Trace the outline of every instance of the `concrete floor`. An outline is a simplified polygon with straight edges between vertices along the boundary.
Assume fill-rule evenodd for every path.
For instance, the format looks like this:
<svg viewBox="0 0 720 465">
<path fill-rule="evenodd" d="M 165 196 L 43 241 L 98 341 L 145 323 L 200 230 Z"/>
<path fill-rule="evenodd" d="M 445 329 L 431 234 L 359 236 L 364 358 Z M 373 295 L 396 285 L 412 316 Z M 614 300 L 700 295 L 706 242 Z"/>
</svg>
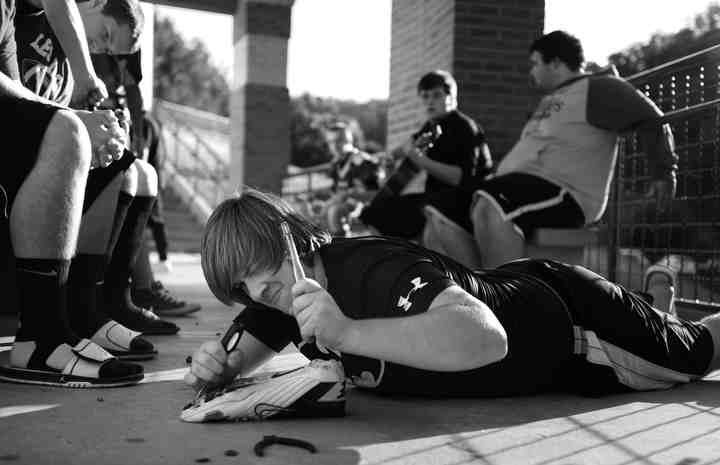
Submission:
<svg viewBox="0 0 720 465">
<path fill-rule="evenodd" d="M 190 424 L 179 421 L 180 409 L 192 398 L 193 392 L 180 381 L 185 358 L 199 344 L 223 331 L 234 312 L 213 299 L 204 283 L 196 255 L 175 256 L 175 272 L 162 280 L 183 299 L 201 302 L 204 308 L 197 316 L 172 319 L 183 328 L 179 336 L 151 336 L 161 356 L 144 364 L 148 373 L 164 372 L 172 380 L 151 382 L 128 388 L 88 390 L 67 390 L 0 383 L 0 462 L 34 465 L 47 464 L 182 464 L 205 463 L 230 464 L 456 464 L 599 464 L 608 465 L 647 464 L 697 465 L 720 464 L 720 372 L 704 381 L 668 391 L 613 396 L 596 400 L 563 395 L 477 400 L 441 400 L 378 397 L 355 390 L 348 393 L 348 416 L 341 419 L 272 420 L 256 423 Z M 253 444 L 270 434 L 305 439 L 317 445 L 317 454 L 285 446 L 271 446 L 263 459 L 252 454 Z M 270 369 L 298 362 L 292 353 L 277 357 Z"/>
</svg>

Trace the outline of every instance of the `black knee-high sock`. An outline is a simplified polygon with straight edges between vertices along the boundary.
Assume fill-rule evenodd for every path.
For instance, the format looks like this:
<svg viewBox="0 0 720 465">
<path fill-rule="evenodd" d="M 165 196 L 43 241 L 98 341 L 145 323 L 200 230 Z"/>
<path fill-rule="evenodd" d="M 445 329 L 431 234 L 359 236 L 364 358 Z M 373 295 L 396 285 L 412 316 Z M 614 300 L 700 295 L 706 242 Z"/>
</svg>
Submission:
<svg viewBox="0 0 720 465">
<path fill-rule="evenodd" d="M 154 280 L 154 277 L 149 259 L 148 245 L 146 241 L 142 241 L 140 250 L 132 270 L 132 289 L 136 290 L 139 289 L 150 289 Z"/>
<path fill-rule="evenodd" d="M 78 254 L 72 261 L 69 275 L 68 310 L 71 327 L 79 336 L 89 338 L 103 325 L 111 319 L 99 308 L 97 300 L 98 288 L 102 286 L 107 260 L 107 256 L 103 254 Z"/>
<path fill-rule="evenodd" d="M 20 326 L 16 336 L 16 341 L 35 341 L 37 345 L 35 358 L 44 361 L 58 345 L 65 343 L 75 346 L 80 340 L 70 327 L 67 312 L 67 287 L 70 261 L 58 259 L 42 259 L 16 258 L 15 266 L 17 275 L 18 295 L 20 311 Z"/>
<path fill-rule="evenodd" d="M 115 248 L 123 227 L 129 208 L 135 197 L 125 192 L 120 191 L 119 195 L 115 215 L 113 219 L 113 224 L 108 244 L 107 254 L 110 255 Z"/>
<path fill-rule="evenodd" d="M 129 277 L 142 243 L 147 222 L 156 197 L 136 196 L 128 209 L 124 223 L 105 275 L 104 294 L 108 312 L 114 318 L 114 312 L 135 308 L 130 297 Z"/>
</svg>

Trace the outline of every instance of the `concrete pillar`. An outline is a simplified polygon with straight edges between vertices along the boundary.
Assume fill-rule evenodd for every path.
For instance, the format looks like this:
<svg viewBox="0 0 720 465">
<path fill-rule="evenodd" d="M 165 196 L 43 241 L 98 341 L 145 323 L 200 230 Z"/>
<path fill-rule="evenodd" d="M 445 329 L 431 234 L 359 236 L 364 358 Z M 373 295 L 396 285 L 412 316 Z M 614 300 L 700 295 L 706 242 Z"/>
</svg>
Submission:
<svg viewBox="0 0 720 465">
<path fill-rule="evenodd" d="M 517 139 L 530 111 L 534 108 L 539 96 L 529 87 L 528 72 L 528 49 L 532 41 L 543 33 L 545 0 L 393 0 L 390 91 L 388 123 L 388 146 L 393 147 L 405 139 L 416 127 L 416 121 L 423 118 L 414 87 L 422 74 L 436 68 L 444 68 L 453 74 L 458 82 L 460 108 L 485 128 L 493 156 L 497 160 L 506 154 Z"/>
<path fill-rule="evenodd" d="M 231 184 L 233 189 L 243 184 L 279 193 L 290 155 L 290 133 L 289 94 L 286 86 L 287 64 L 287 44 L 290 34 L 291 9 L 294 0 L 238 0 L 234 24 L 234 78 L 231 96 Z"/>
<path fill-rule="evenodd" d="M 154 25 L 155 5 L 144 2 L 140 2 L 145 17 L 145 21 L 143 33 L 141 37 L 141 66 L 143 77 L 139 87 L 143 98 L 143 106 L 145 110 L 151 111 L 154 97 L 153 87 L 154 79 L 154 68 L 153 64 L 154 60 Z"/>
</svg>

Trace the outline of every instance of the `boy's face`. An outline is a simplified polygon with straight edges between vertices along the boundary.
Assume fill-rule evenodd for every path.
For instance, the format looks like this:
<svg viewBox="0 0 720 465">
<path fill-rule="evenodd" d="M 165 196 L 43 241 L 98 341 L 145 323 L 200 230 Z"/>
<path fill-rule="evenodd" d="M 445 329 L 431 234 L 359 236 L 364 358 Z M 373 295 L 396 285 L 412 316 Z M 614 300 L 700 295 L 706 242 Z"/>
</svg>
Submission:
<svg viewBox="0 0 720 465">
<path fill-rule="evenodd" d="M 254 301 L 279 310 L 292 316 L 292 295 L 291 290 L 294 283 L 294 279 L 291 265 L 289 259 L 285 259 L 278 270 L 272 270 L 259 272 L 249 276 L 242 276 L 239 274 L 233 279 L 233 287 L 242 286 L 246 294 Z"/>
<path fill-rule="evenodd" d="M 114 18 L 100 14 L 87 15 L 85 22 L 86 34 L 90 53 L 104 53 L 112 55 L 127 54 L 134 52 L 134 47 L 132 36 L 132 32 L 128 24 L 124 24 L 120 25 Z"/>
<path fill-rule="evenodd" d="M 434 87 L 436 88 L 421 90 L 418 94 L 422 102 L 424 108 L 429 119 L 434 119 L 442 116 L 455 109 L 456 104 L 453 96 L 446 92 L 443 87 Z"/>
<path fill-rule="evenodd" d="M 530 69 L 530 76 L 533 85 L 544 91 L 548 91 L 554 89 L 556 86 L 556 64 L 552 61 L 548 63 L 544 62 L 542 54 L 537 51 L 533 51 L 531 54 L 529 59 L 531 68 Z"/>
</svg>

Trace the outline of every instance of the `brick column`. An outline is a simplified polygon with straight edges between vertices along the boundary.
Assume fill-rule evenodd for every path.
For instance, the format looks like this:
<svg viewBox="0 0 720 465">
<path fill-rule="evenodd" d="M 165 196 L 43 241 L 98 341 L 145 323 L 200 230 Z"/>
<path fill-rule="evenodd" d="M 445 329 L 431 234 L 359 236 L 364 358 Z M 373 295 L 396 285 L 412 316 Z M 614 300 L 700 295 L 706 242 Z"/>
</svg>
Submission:
<svg viewBox="0 0 720 465">
<path fill-rule="evenodd" d="M 410 133 L 416 120 L 422 118 L 415 94 L 415 85 L 422 74 L 436 68 L 443 68 L 451 72 L 458 82 L 460 108 L 485 128 L 494 158 L 498 160 L 507 153 L 517 139 L 529 113 L 535 105 L 538 97 L 529 87 L 528 74 L 528 49 L 532 41 L 541 35 L 544 27 L 544 0 L 393 0 L 390 94 L 388 122 L 388 146 L 393 147 Z"/>
<path fill-rule="evenodd" d="M 392 9 L 391 61 L 390 70 L 390 87 L 388 113 L 388 134 L 387 147 L 391 149 L 403 143 L 411 133 L 418 129 L 425 117 L 424 113 L 417 97 L 416 85 L 420 77 L 426 72 L 433 69 L 444 69 L 452 72 L 453 64 L 453 48 L 454 0 L 393 0 Z"/>
<path fill-rule="evenodd" d="M 290 32 L 291 8 L 294 0 L 238 0 L 234 26 L 234 78 L 231 99 L 231 184 L 233 189 L 243 184 L 279 193 L 290 155 L 289 97 L 286 85 L 287 65 L 287 44 Z"/>
</svg>

